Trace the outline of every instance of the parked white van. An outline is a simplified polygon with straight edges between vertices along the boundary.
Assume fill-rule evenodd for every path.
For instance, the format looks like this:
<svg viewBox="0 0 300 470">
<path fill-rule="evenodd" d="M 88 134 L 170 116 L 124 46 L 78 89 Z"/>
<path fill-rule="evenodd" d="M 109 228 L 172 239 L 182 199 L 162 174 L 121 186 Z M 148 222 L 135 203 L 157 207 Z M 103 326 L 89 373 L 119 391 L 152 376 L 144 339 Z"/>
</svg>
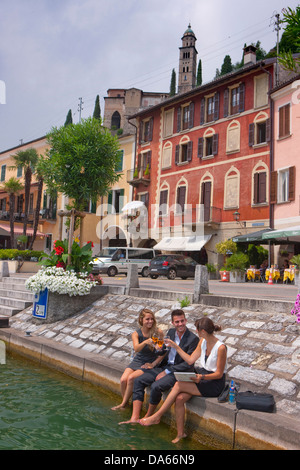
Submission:
<svg viewBox="0 0 300 470">
<path fill-rule="evenodd" d="M 159 253 L 153 249 L 149 248 L 116 247 L 103 248 L 102 252 L 93 259 L 93 273 L 105 273 L 109 276 L 112 277 L 118 274 L 126 274 L 128 270 L 129 263 L 138 265 L 138 273 L 145 277 L 149 276 L 149 262 Z"/>
</svg>

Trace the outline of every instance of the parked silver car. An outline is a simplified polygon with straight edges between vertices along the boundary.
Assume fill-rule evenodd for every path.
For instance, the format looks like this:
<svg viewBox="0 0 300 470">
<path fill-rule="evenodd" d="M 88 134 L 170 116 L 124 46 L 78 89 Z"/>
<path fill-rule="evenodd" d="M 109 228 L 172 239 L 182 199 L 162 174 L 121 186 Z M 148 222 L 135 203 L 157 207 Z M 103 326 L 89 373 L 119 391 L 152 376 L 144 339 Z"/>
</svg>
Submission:
<svg viewBox="0 0 300 470">
<path fill-rule="evenodd" d="M 92 272 L 95 273 L 106 274 L 111 277 L 112 277 L 118 274 L 127 274 L 129 264 L 138 264 L 138 273 L 145 277 L 149 276 L 149 262 L 156 256 L 157 252 L 150 248 L 113 247 L 109 247 L 104 249 L 98 256 L 93 259 L 93 267 Z"/>
</svg>

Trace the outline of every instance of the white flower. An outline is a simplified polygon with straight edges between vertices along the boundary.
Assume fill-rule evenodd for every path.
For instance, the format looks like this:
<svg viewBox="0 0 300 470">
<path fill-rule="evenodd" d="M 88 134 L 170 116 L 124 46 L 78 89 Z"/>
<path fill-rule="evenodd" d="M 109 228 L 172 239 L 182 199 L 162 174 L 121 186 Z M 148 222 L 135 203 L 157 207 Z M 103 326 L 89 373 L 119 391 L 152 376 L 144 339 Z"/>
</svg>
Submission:
<svg viewBox="0 0 300 470">
<path fill-rule="evenodd" d="M 66 271 L 62 268 L 53 267 L 43 268 L 36 274 L 28 279 L 25 285 L 27 289 L 34 293 L 38 293 L 46 289 L 51 292 L 61 294 L 67 294 L 71 296 L 81 295 L 80 296 L 89 294 L 92 287 L 98 284 L 97 283 L 88 279 L 78 278 L 73 271 Z"/>
</svg>

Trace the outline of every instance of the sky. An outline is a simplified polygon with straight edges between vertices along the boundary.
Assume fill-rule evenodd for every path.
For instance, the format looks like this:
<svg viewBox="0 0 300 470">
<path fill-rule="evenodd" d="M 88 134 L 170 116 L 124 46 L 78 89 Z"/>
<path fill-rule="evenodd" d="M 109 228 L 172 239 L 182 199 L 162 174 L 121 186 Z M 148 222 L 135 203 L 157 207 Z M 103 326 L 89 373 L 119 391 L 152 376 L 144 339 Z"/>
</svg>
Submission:
<svg viewBox="0 0 300 470">
<path fill-rule="evenodd" d="M 0 0 L 0 152 L 44 136 L 54 127 L 63 126 L 69 109 L 71 109 L 74 123 L 79 122 L 79 102 L 82 97 L 81 118 L 89 118 L 93 113 L 96 96 L 100 96 L 101 115 L 104 110 L 104 98 L 109 88 L 129 88 L 134 87 L 147 91 L 169 92 L 172 68 L 178 74 L 179 52 L 182 36 L 190 23 L 197 39 L 196 46 L 199 58 L 202 62 L 203 83 L 213 80 L 217 68 L 221 68 L 225 55 L 229 54 L 233 64 L 241 60 L 243 45 L 261 41 L 262 48 L 268 52 L 276 44 L 275 13 L 281 14 L 283 8 L 290 7 L 294 9 L 299 4 L 299 0 L 152 0 Z"/>
</svg>

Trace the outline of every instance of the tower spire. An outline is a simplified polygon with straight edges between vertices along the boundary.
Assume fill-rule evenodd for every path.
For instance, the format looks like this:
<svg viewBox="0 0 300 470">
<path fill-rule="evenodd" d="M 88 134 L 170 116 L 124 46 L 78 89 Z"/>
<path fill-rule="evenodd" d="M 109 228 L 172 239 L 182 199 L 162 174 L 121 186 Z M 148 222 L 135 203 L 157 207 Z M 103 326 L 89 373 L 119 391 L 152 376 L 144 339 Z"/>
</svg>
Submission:
<svg viewBox="0 0 300 470">
<path fill-rule="evenodd" d="M 180 50 L 179 59 L 178 87 L 178 93 L 182 93 L 188 91 L 194 87 L 196 83 L 197 65 L 197 51 L 195 45 L 197 39 L 191 27 L 191 23 L 189 21 L 188 27 L 181 38 L 182 42 L 182 46 L 178 49 Z"/>
</svg>

